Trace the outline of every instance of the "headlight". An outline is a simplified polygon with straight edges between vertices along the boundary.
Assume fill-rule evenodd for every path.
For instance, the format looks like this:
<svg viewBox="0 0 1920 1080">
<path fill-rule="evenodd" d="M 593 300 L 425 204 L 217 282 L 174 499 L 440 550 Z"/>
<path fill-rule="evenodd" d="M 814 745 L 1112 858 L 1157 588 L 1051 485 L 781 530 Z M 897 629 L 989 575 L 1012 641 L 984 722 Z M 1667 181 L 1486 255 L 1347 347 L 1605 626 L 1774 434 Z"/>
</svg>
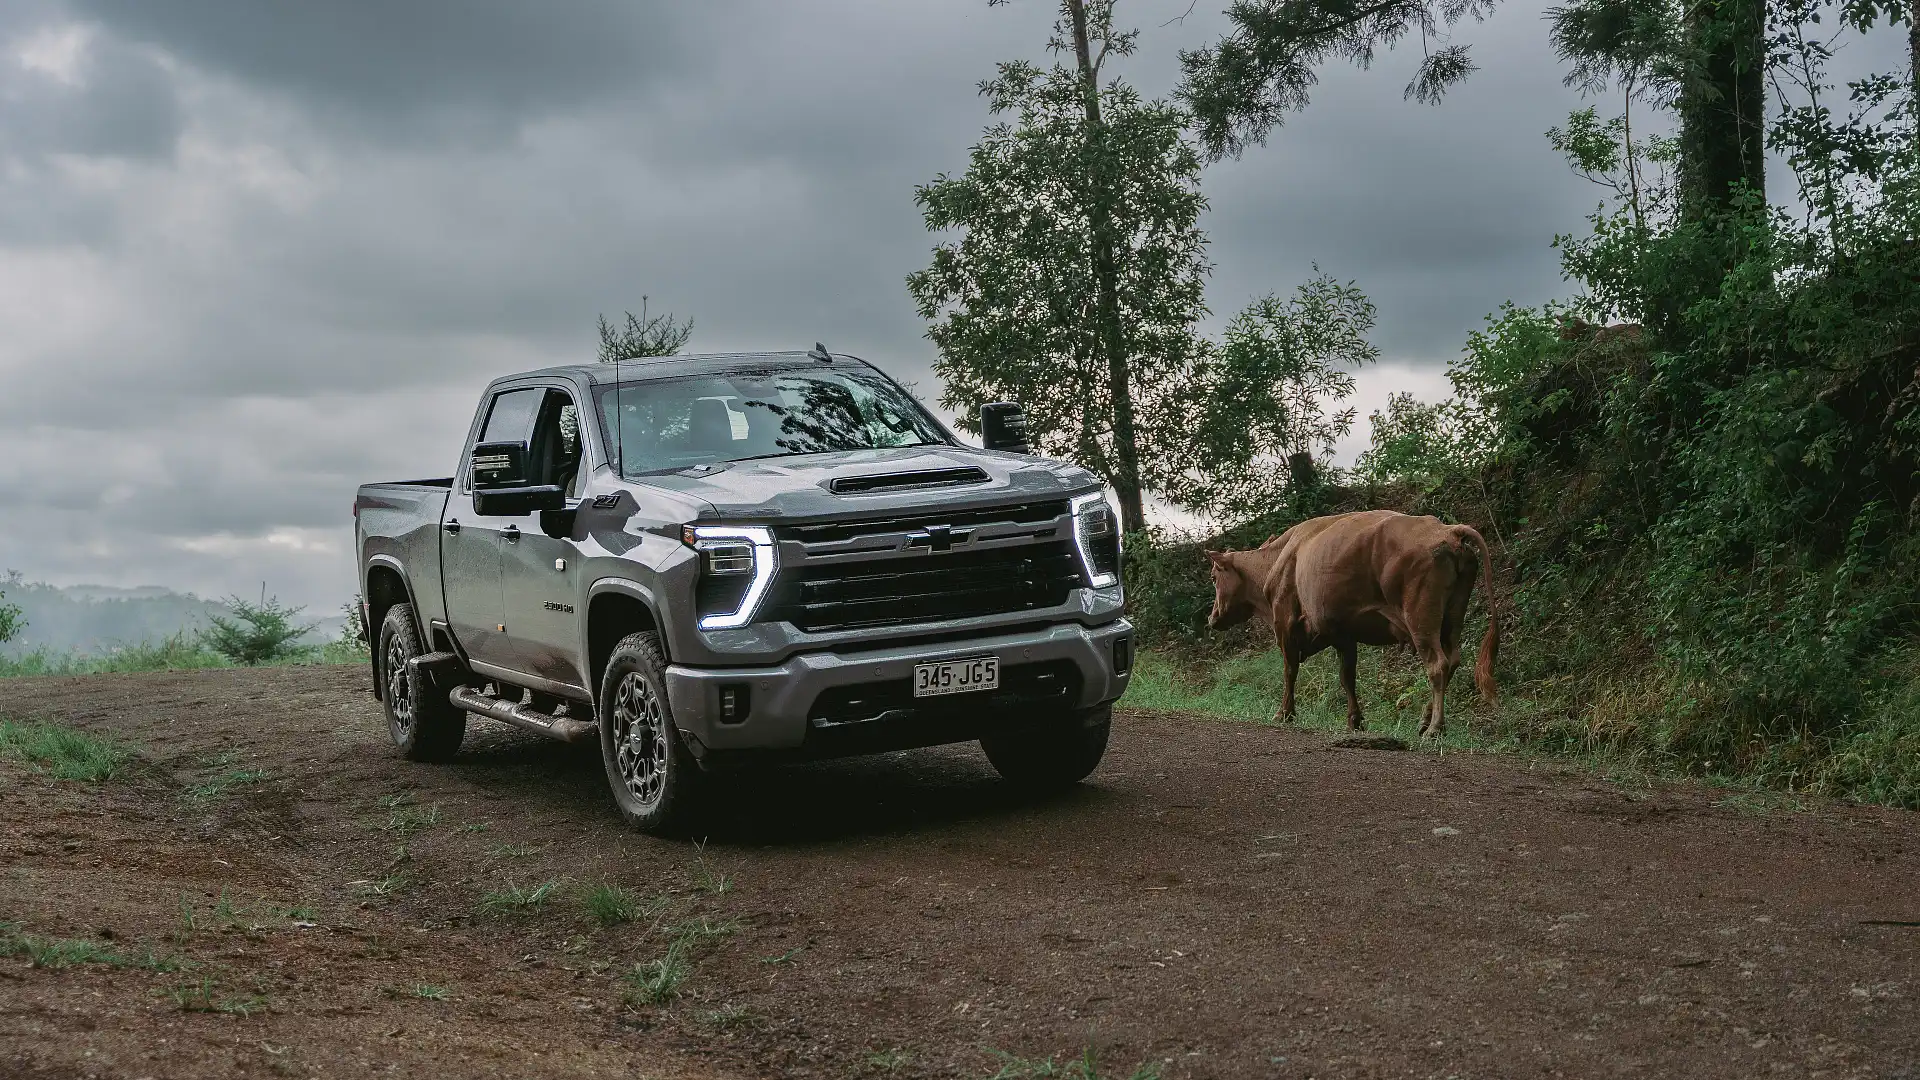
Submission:
<svg viewBox="0 0 1920 1080">
<path fill-rule="evenodd" d="M 770 529 L 765 527 L 739 526 L 684 526 L 681 539 L 699 554 L 700 574 L 695 596 L 699 629 L 708 630 L 737 628 L 750 624 L 773 580 L 777 566 L 777 551 Z"/>
<path fill-rule="evenodd" d="M 1106 588 L 1119 583 L 1120 559 L 1120 534 L 1111 509 L 1102 494 L 1095 493 L 1075 498 L 1072 502 L 1074 538 L 1089 584 L 1095 588 Z"/>
</svg>

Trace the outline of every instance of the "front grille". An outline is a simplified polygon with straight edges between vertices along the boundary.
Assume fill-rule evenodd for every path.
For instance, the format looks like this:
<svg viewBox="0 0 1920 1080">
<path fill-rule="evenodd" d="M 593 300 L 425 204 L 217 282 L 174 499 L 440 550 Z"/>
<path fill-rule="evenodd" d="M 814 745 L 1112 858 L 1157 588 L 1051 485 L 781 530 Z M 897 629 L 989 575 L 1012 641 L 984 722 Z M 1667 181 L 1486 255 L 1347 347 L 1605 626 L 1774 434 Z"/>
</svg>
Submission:
<svg viewBox="0 0 1920 1080">
<path fill-rule="evenodd" d="M 818 695 L 809 710 L 809 720 L 813 727 L 830 727 L 879 719 L 889 714 L 910 711 L 915 713 L 976 711 L 985 714 L 1010 706 L 1069 705 L 1078 700 L 1081 683 L 1079 671 L 1070 660 L 1004 665 L 1000 672 L 1000 685 L 995 691 L 914 698 L 912 679 L 892 679 L 830 688 Z"/>
<path fill-rule="evenodd" d="M 976 550 L 933 552 L 920 556 L 853 561 L 834 560 L 782 570 L 763 618 L 789 621 L 805 632 L 821 632 L 986 616 L 1061 606 L 1080 582 L 1078 557 L 1065 539 Z"/>
</svg>

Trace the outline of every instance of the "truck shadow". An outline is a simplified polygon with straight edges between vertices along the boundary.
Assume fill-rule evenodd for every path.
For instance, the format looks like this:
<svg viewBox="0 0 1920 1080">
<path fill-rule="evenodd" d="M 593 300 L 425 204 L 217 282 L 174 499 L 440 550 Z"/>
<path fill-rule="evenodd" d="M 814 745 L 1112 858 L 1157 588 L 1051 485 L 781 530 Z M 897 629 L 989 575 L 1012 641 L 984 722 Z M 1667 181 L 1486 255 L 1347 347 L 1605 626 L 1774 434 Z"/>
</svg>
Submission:
<svg viewBox="0 0 1920 1080">
<path fill-rule="evenodd" d="M 1002 780 L 974 744 L 961 744 L 823 761 L 744 768 L 709 775 L 702 814 L 681 833 L 681 840 L 723 845 L 800 845 L 937 830 L 980 821 L 1004 821 L 1038 813 L 1080 816 L 1107 802 L 1113 795 L 1098 789 L 1098 772 L 1089 783 L 1064 792 L 1038 796 L 1021 792 Z M 455 766 L 474 785 L 517 798 L 534 799 L 577 820 L 622 828 L 610 795 L 597 746 L 568 746 L 491 725 L 474 725 Z"/>
</svg>

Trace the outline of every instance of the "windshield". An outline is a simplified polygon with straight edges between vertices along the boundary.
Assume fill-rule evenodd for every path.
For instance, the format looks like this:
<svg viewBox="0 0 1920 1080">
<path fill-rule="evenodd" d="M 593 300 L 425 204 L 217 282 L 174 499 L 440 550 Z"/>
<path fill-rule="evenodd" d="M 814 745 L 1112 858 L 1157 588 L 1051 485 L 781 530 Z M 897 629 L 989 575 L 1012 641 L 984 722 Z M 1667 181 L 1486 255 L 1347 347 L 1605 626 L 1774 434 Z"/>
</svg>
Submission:
<svg viewBox="0 0 1920 1080">
<path fill-rule="evenodd" d="M 946 444 L 948 438 L 906 391 L 871 369 L 774 368 L 631 382 L 598 390 L 598 402 L 608 444 L 626 477 L 675 470 L 701 464 L 824 452 Z"/>
</svg>

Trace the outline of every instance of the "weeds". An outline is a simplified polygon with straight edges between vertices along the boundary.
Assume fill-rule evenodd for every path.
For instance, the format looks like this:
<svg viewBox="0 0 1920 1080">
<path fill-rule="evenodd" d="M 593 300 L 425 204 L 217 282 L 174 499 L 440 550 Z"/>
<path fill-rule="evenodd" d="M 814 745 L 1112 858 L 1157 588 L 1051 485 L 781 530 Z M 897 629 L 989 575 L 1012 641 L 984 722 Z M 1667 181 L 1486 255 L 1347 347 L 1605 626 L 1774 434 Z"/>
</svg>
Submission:
<svg viewBox="0 0 1920 1080">
<path fill-rule="evenodd" d="M 741 924 L 737 918 L 718 921 L 706 916 L 678 924 L 668 929 L 668 933 L 674 940 L 692 945 L 717 940 L 730 936 L 740 928 Z"/>
<path fill-rule="evenodd" d="M 478 906 L 484 914 L 496 916 L 520 916 L 538 912 L 561 888 L 561 882 L 549 880 L 531 888 L 525 888 L 517 884 L 511 884 L 505 889 L 486 893 L 481 899 Z"/>
<path fill-rule="evenodd" d="M 529 857 L 538 850 L 534 846 L 522 844 L 503 844 L 490 847 L 487 852 L 489 856 L 498 859 L 516 859 Z"/>
<path fill-rule="evenodd" d="M 761 1024 L 762 1018 L 746 1006 L 735 1004 L 702 1013 L 700 1018 L 706 1025 L 722 1030 L 757 1027 Z"/>
<path fill-rule="evenodd" d="M 50 773 L 58 779 L 91 782 L 105 781 L 121 774 L 135 756 L 132 749 L 112 739 L 95 736 L 71 727 L 43 721 L 27 722 L 0 720 L 0 756 L 27 762 Z"/>
<path fill-rule="evenodd" d="M 587 912 L 603 925 L 610 926 L 656 915 L 663 911 L 670 901 L 667 897 L 660 896 L 644 899 L 632 891 L 612 884 L 599 884 L 589 890 L 584 901 Z"/>
<path fill-rule="evenodd" d="M 1001 1051 L 992 1051 L 1000 1063 L 1000 1068 L 992 1075 L 991 1080 L 1047 1080 L 1054 1077 L 1063 1080 L 1108 1080 L 1099 1070 L 1093 1049 L 1085 1048 L 1080 1058 L 1057 1064 L 1053 1057 L 1042 1059 L 1023 1059 Z M 1128 1074 L 1126 1080 L 1160 1080 L 1159 1065 L 1144 1062 Z"/>
<path fill-rule="evenodd" d="M 81 939 L 49 939 L 21 933 L 14 924 L 0 924 L 0 956 L 11 957 L 25 956 L 35 968 L 64 968 L 91 964 L 112 967 L 167 972 L 179 970 L 184 964 L 178 958 L 156 954 L 149 946 L 143 945 L 137 953 L 127 953 L 99 942 Z"/>
<path fill-rule="evenodd" d="M 394 834 L 402 839 L 409 838 L 439 823 L 441 809 L 436 805 L 424 807 L 397 807 L 392 809 L 383 830 Z"/>
<path fill-rule="evenodd" d="M 358 895 L 367 898 L 388 898 L 412 885 L 412 879 L 406 874 L 389 874 L 381 878 L 361 880 L 347 883 Z"/>
<path fill-rule="evenodd" d="M 693 872 L 694 885 L 699 890 L 716 896 L 726 893 L 732 886 L 731 880 L 724 874 L 715 872 L 707 863 L 704 857 L 705 841 L 695 844 L 696 852 L 696 863 Z"/>
<path fill-rule="evenodd" d="M 259 783 L 269 778 L 269 773 L 260 769 L 234 768 L 219 773 L 204 783 L 188 788 L 184 794 L 185 799 L 192 803 L 206 803 L 226 798 L 236 789 Z"/>
<path fill-rule="evenodd" d="M 691 973 L 686 956 L 687 946 L 681 939 L 675 939 L 669 943 L 666 953 L 661 958 L 638 965 L 623 979 L 628 985 L 624 996 L 628 1001 L 651 1005 L 661 1005 L 678 996 L 680 986 Z"/>
<path fill-rule="evenodd" d="M 216 982 L 212 976 L 204 976 L 196 982 L 176 986 L 165 992 L 169 1000 L 182 1011 L 197 1012 L 215 1012 L 246 1017 L 265 1011 L 269 1004 L 267 998 L 256 994 L 216 997 Z"/>
<path fill-rule="evenodd" d="M 887 1050 L 870 1053 L 866 1059 L 868 1065 L 887 1073 L 892 1073 L 909 1063 L 911 1055 L 901 1048 L 894 1047 Z"/>
<path fill-rule="evenodd" d="M 410 992 L 413 997 L 426 1000 L 443 1001 L 449 997 L 449 991 L 447 987 L 438 985 L 422 983 L 412 987 Z"/>
</svg>

